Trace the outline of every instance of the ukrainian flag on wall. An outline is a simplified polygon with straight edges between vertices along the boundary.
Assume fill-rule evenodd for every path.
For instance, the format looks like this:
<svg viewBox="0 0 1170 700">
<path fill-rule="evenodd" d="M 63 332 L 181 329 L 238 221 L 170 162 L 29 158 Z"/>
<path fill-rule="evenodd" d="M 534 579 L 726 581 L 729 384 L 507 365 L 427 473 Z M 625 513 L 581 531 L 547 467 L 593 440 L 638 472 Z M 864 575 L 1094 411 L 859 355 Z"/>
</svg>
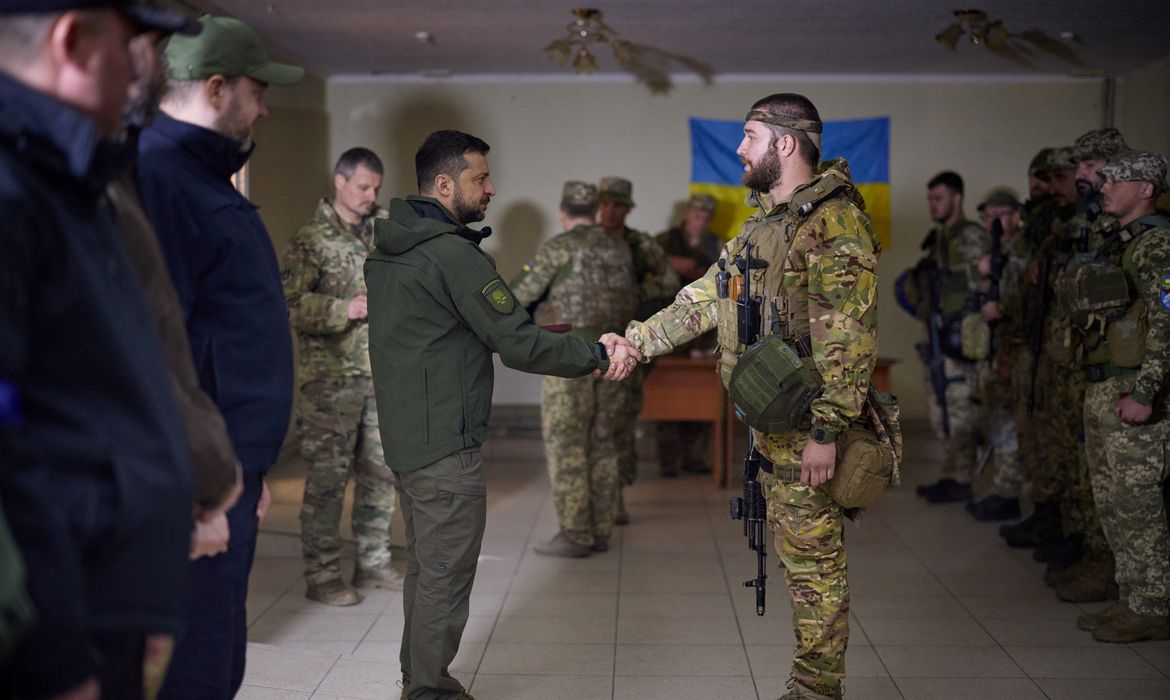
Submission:
<svg viewBox="0 0 1170 700">
<path fill-rule="evenodd" d="M 720 202 L 710 229 L 727 239 L 737 234 L 740 225 L 754 210 L 743 202 L 750 192 L 742 184 L 743 167 L 735 151 L 743 137 L 743 121 L 713 120 L 690 118 L 692 152 L 691 193 L 712 194 Z M 890 240 L 889 156 L 889 117 L 824 122 L 822 137 L 822 157 L 826 160 L 843 156 L 849 163 L 854 183 L 865 199 L 867 211 L 884 249 L 889 250 Z"/>
</svg>

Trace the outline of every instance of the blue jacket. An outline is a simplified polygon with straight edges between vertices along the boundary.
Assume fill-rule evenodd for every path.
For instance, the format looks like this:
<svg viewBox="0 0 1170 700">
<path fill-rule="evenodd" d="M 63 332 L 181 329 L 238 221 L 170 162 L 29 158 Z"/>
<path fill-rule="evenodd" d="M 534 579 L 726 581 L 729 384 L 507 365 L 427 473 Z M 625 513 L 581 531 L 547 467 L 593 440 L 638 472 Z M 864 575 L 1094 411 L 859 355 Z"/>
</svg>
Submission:
<svg viewBox="0 0 1170 700">
<path fill-rule="evenodd" d="M 236 452 L 246 473 L 263 474 L 276 460 L 287 429 L 291 409 L 293 374 L 291 334 L 274 247 L 254 205 L 234 188 L 229 178 L 246 163 L 251 151 L 241 151 L 241 143 L 207 129 L 159 115 L 141 135 L 139 147 L 139 177 L 144 205 L 158 236 L 185 316 L 194 362 L 202 387 L 221 409 Z"/>
<path fill-rule="evenodd" d="M 191 467 L 163 350 L 102 190 L 123 163 L 100 138 L 92 122 L 73 110 L 6 77 L 0 76 L 0 313 L 0 382 L 15 386 L 22 400 L 21 418 L 0 425 L 0 497 L 12 531 L 24 556 L 38 622 L 0 675 L 0 697 L 54 695 L 94 673 L 100 661 L 89 639 L 113 632 L 179 632 L 184 620 L 193 493 Z"/>
</svg>

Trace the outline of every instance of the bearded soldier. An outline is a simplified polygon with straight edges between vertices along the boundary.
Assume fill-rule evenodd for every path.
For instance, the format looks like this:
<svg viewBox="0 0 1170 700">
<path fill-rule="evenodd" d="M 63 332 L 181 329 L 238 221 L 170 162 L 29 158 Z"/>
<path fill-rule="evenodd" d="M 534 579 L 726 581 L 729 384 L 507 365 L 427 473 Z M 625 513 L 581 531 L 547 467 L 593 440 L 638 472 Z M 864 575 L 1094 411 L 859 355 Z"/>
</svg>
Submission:
<svg viewBox="0 0 1170 700">
<path fill-rule="evenodd" d="M 806 363 L 824 385 L 811 406 L 811 420 L 784 432 L 753 432 L 754 440 L 772 475 L 763 474 L 769 516 L 792 599 L 797 641 L 789 692 L 781 700 L 840 698 L 848 631 L 849 599 L 842 528 L 844 510 L 818 487 L 832 477 L 837 462 L 837 436 L 860 416 L 876 357 L 876 266 L 880 247 L 843 159 L 819 165 L 822 123 L 814 105 L 801 94 L 775 94 L 755 102 L 746 119 L 743 139 L 737 151 L 745 166 L 744 181 L 759 209 L 724 248 L 717 265 L 678 294 L 672 305 L 644 322 L 631 322 L 625 335 L 646 358 L 667 353 L 707 331 L 717 330 L 721 353 L 719 369 L 725 385 L 733 385 L 732 372 L 746 349 L 737 332 L 738 309 L 734 291 L 742 287 L 746 271 L 753 294 L 760 294 L 763 335 L 775 335 L 791 347 L 806 348 Z"/>
</svg>

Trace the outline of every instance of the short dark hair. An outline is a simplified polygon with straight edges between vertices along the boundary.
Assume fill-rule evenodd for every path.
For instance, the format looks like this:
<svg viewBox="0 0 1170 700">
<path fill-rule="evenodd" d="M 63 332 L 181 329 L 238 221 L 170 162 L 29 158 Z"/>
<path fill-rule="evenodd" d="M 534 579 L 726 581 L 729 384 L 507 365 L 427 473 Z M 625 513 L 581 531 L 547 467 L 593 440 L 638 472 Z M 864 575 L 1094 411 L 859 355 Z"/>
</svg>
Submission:
<svg viewBox="0 0 1170 700">
<path fill-rule="evenodd" d="M 778 115 L 782 115 L 804 120 L 821 121 L 819 113 L 815 106 L 807 97 L 794 93 L 776 93 L 763 98 L 752 105 L 752 110 L 758 110 Z M 820 150 L 809 137 L 808 133 L 802 130 L 764 123 L 774 134 L 773 141 L 785 135 L 793 135 L 798 145 L 798 150 L 804 162 L 815 169 L 820 164 Z"/>
<path fill-rule="evenodd" d="M 351 177 L 359 166 L 364 167 L 379 175 L 384 175 L 384 167 L 382 162 L 374 152 L 368 149 L 360 147 L 355 147 L 344 152 L 339 158 L 334 169 L 334 174 L 347 178 Z"/>
<path fill-rule="evenodd" d="M 580 218 L 592 218 L 596 216 L 598 206 L 596 202 L 587 204 L 581 203 L 561 203 L 561 209 L 565 215 L 573 219 Z"/>
<path fill-rule="evenodd" d="M 938 186 L 945 186 L 953 192 L 963 196 L 964 192 L 964 183 L 962 177 L 953 171 L 943 171 L 936 175 L 928 182 L 927 186 L 928 190 Z"/>
<path fill-rule="evenodd" d="M 480 138 L 455 130 L 442 130 L 431 133 L 416 152 L 415 163 L 418 188 L 421 193 L 430 191 L 433 186 L 434 178 L 440 174 L 445 174 L 455 179 L 467 166 L 465 155 L 469 153 L 477 153 L 485 155 L 489 152 L 490 146 Z"/>
</svg>

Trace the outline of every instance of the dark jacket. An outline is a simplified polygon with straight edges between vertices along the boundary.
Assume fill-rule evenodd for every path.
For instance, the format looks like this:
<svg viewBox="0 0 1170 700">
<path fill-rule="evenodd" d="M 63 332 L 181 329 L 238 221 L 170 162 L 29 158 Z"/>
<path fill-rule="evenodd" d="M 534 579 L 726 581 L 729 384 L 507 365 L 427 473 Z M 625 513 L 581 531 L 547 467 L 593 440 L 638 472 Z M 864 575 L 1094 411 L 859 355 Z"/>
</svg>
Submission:
<svg viewBox="0 0 1170 700">
<path fill-rule="evenodd" d="M 291 338 L 277 261 L 272 243 L 254 205 L 233 188 L 229 178 L 245 164 L 251 151 L 241 151 L 239 143 L 213 131 L 161 115 L 141 135 L 139 151 L 139 180 L 144 206 L 159 238 L 185 317 L 191 348 L 201 387 L 216 403 L 225 418 L 234 447 L 246 473 L 264 473 L 276 460 L 287 429 L 291 407 L 293 374 Z"/>
<path fill-rule="evenodd" d="M 155 321 L 149 313 L 102 191 L 122 162 L 109 156 L 92 122 L 60 103 L 0 75 L 0 261 L 0 381 L 14 385 L 22 399 L 21 420 L 0 426 L 0 493 L 11 530 L 23 552 L 38 622 L 0 675 L 0 697 L 52 694 L 73 686 L 95 671 L 99 662 L 89 640 L 98 633 L 179 631 L 184 615 L 193 489 L 185 442 Z"/>
<path fill-rule="evenodd" d="M 485 440 L 493 390 L 493 353 L 498 353 L 505 365 L 522 371 L 572 377 L 609 367 L 603 347 L 577 337 L 546 332 L 536 326 L 496 271 L 494 261 L 478 247 L 479 233 L 457 225 L 433 198 L 413 197 L 391 200 L 388 218 L 375 222 L 375 249 L 365 261 L 370 335 L 370 352 L 382 440 L 387 464 L 396 471 L 414 471 L 462 449 L 477 447 Z"/>
</svg>

